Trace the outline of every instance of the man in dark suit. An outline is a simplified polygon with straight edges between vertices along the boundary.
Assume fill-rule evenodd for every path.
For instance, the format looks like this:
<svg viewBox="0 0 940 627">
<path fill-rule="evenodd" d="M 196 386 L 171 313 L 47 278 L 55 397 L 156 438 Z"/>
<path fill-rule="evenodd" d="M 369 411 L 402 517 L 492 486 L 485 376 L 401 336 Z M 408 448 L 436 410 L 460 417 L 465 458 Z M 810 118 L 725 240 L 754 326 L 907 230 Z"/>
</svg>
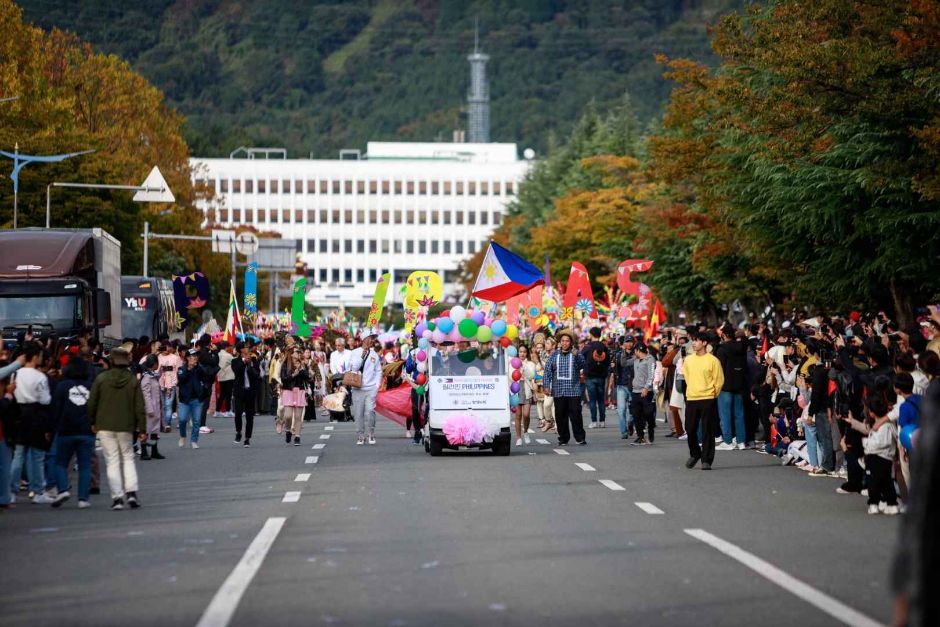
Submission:
<svg viewBox="0 0 940 627">
<path fill-rule="evenodd" d="M 255 356 L 251 354 L 244 342 L 238 342 L 235 347 L 237 357 L 233 360 L 231 365 L 234 375 L 233 400 L 233 408 L 236 428 L 235 445 L 242 443 L 244 447 L 250 447 L 250 439 L 252 435 L 256 400 L 260 393 L 261 385 L 261 376 L 258 362 Z M 244 441 L 242 442 L 242 417 L 244 413 L 245 419 Z"/>
</svg>

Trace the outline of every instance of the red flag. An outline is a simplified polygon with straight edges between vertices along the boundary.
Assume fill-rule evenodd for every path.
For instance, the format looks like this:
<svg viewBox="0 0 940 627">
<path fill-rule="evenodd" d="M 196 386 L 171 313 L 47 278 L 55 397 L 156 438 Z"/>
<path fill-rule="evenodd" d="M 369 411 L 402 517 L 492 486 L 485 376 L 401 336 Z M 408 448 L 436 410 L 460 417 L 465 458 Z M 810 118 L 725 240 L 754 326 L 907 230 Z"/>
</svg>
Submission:
<svg viewBox="0 0 940 627">
<path fill-rule="evenodd" d="M 661 305 L 661 301 L 657 299 L 650 318 L 650 323 L 647 332 L 647 340 L 657 335 L 661 325 L 665 320 L 665 313 Z"/>
<path fill-rule="evenodd" d="M 758 357 L 763 360 L 763 356 L 769 351 L 769 345 L 768 338 L 765 334 Z"/>
<path fill-rule="evenodd" d="M 574 317 L 574 311 L 578 308 L 596 319 L 597 313 L 587 270 L 584 265 L 577 262 L 573 262 L 570 270 L 567 287 L 563 303 L 563 319 L 569 319 Z"/>
</svg>

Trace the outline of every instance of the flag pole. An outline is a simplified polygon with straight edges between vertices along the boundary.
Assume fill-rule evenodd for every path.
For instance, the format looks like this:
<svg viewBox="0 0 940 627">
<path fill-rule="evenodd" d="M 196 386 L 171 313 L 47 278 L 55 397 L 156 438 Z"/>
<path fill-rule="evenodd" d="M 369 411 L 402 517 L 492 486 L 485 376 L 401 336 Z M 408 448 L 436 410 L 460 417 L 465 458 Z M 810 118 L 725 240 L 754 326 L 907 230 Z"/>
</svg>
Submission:
<svg viewBox="0 0 940 627">
<path fill-rule="evenodd" d="M 235 286 L 234 281 L 231 281 L 231 292 L 233 295 L 233 303 L 235 308 L 236 316 L 238 323 L 239 330 L 244 336 L 244 332 L 241 318 L 241 314 L 238 307 L 237 300 L 237 295 L 235 291 Z"/>
</svg>

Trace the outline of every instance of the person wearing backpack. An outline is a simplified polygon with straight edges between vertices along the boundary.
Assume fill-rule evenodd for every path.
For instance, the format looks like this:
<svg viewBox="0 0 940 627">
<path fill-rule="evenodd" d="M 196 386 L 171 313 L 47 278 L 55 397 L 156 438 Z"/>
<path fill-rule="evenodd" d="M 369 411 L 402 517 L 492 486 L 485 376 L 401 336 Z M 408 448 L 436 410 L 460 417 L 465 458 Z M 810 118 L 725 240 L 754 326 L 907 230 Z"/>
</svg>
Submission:
<svg viewBox="0 0 940 627">
<path fill-rule="evenodd" d="M 743 395 L 747 388 L 747 351 L 742 332 L 741 337 L 736 337 L 733 326 L 727 322 L 718 329 L 721 340 L 715 354 L 721 364 L 724 377 L 724 383 L 718 398 L 718 409 L 723 443 L 716 447 L 716 450 L 744 450 L 746 446 L 746 432 Z M 736 446 L 732 441 L 732 424 L 737 441 Z"/>
<path fill-rule="evenodd" d="M 584 373 L 591 417 L 591 423 L 588 428 L 606 427 L 606 385 L 609 374 L 611 361 L 608 347 L 601 340 L 601 329 L 597 327 L 592 327 L 589 332 L 592 339 L 585 347 L 582 352 L 585 364 Z"/>
</svg>

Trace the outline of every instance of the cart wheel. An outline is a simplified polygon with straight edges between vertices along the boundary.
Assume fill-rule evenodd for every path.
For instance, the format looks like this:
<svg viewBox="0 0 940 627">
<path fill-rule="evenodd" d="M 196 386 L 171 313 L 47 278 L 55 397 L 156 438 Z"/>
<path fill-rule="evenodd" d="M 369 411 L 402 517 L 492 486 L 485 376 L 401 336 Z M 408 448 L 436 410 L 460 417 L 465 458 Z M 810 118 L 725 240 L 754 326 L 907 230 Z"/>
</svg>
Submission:
<svg viewBox="0 0 940 627">
<path fill-rule="evenodd" d="M 441 443 L 432 439 L 430 439 L 428 446 L 428 451 L 431 456 L 442 456 L 443 448 Z"/>
</svg>

